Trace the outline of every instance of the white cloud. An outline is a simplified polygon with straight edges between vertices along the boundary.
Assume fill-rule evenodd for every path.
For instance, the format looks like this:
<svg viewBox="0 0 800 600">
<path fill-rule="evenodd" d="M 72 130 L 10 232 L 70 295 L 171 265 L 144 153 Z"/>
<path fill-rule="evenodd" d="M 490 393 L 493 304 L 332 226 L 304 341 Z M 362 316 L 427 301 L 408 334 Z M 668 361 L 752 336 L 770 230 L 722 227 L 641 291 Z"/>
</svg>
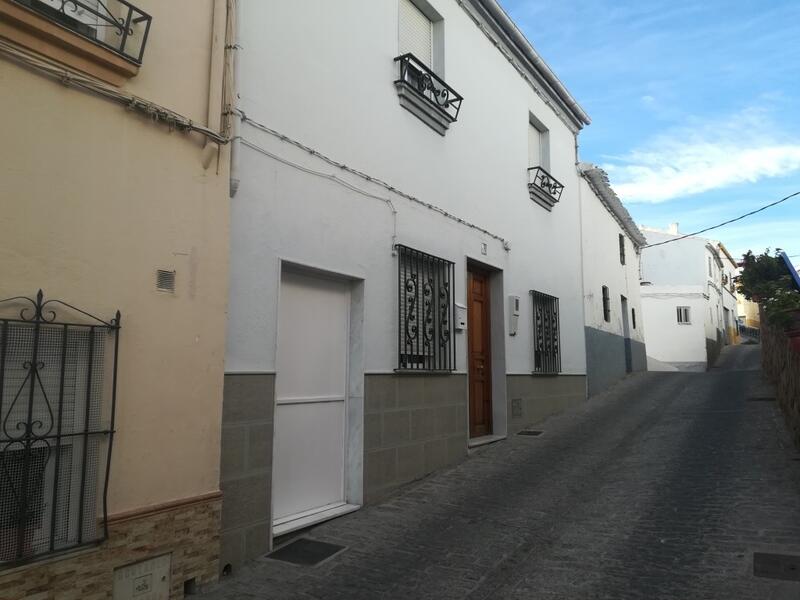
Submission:
<svg viewBox="0 0 800 600">
<path fill-rule="evenodd" d="M 746 182 L 752 183 L 764 178 L 782 176 L 800 170 L 800 145 L 780 132 L 769 118 L 766 110 L 751 108 L 730 116 L 723 120 L 679 128 L 658 136 L 642 147 L 620 157 L 612 157 L 610 162 L 604 165 L 619 196 L 629 202 L 660 202 Z"/>
</svg>

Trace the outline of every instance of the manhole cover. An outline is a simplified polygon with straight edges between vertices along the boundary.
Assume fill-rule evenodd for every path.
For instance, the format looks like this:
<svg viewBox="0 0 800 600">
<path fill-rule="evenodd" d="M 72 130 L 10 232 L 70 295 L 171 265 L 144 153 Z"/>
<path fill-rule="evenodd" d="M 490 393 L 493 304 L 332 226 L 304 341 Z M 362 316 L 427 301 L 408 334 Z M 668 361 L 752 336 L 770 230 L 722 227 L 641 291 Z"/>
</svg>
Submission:
<svg viewBox="0 0 800 600">
<path fill-rule="evenodd" d="M 544 432 L 540 430 L 526 429 L 524 429 L 519 432 L 518 431 L 518 435 L 531 436 L 538 436 L 543 434 Z"/>
<path fill-rule="evenodd" d="M 754 553 L 753 566 L 754 575 L 758 577 L 795 581 L 800 581 L 800 556 L 765 553 Z"/>
<path fill-rule="evenodd" d="M 751 401 L 775 401 L 776 399 L 775 397 L 765 396 L 756 396 L 752 397 L 749 397 L 748 400 Z"/>
<path fill-rule="evenodd" d="M 345 546 L 342 546 L 305 538 L 301 538 L 281 547 L 267 555 L 268 558 L 305 566 L 315 566 L 345 549 Z"/>
</svg>

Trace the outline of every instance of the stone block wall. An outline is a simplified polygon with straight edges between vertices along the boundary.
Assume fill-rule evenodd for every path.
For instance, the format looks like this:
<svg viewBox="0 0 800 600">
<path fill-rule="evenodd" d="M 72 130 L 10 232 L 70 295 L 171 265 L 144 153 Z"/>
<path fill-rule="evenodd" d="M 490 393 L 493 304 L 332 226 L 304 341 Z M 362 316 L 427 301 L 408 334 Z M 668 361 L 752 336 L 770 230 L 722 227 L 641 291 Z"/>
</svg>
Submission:
<svg viewBox="0 0 800 600">
<path fill-rule="evenodd" d="M 761 322 L 762 360 L 763 369 L 768 378 L 776 384 L 777 401 L 785 416 L 796 446 L 800 450 L 800 353 L 791 349 L 787 336 L 782 330 L 769 326 L 763 318 Z"/>
<path fill-rule="evenodd" d="M 365 448 L 364 475 L 365 502 L 373 502 L 383 497 L 398 486 L 422 477 L 444 466 L 455 463 L 467 456 L 468 399 L 466 374 L 435 375 L 431 374 L 374 374 L 365 376 L 364 444 Z"/>
<path fill-rule="evenodd" d="M 587 381 L 585 375 L 507 375 L 508 413 L 508 435 L 514 434 L 530 425 L 575 406 L 587 399 Z"/>
<path fill-rule="evenodd" d="M 0 600 L 112 600 L 114 569 L 166 554 L 171 553 L 170 600 L 184 599 L 184 583 L 193 579 L 196 591 L 217 580 L 219 551 L 220 497 L 218 492 L 207 496 L 109 518 L 109 539 L 97 546 L 68 553 L 23 566 L 0 571 Z"/>
<path fill-rule="evenodd" d="M 224 386 L 221 449 L 220 486 L 223 492 L 221 545 L 219 567 L 223 570 L 229 564 L 234 570 L 246 561 L 269 551 L 271 542 L 271 484 L 275 374 L 226 374 Z"/>
</svg>

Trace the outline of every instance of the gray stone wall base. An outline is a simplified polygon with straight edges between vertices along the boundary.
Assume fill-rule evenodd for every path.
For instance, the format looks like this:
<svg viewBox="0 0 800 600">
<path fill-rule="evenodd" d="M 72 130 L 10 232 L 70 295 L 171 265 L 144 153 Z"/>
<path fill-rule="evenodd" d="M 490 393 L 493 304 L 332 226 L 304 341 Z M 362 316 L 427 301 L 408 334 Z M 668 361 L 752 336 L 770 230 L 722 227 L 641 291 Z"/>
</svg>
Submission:
<svg viewBox="0 0 800 600">
<path fill-rule="evenodd" d="M 707 369 L 710 369 L 714 366 L 724 345 L 722 332 L 718 331 L 717 334 L 717 339 L 706 338 Z"/>
<path fill-rule="evenodd" d="M 627 374 L 625 359 L 625 337 L 606 332 L 590 327 L 585 327 L 587 362 L 588 392 L 590 396 L 603 392 L 616 382 Z M 647 361 L 645 344 L 631 339 L 632 368 L 634 372 L 647 370 Z"/>
<path fill-rule="evenodd" d="M 376 502 L 399 486 L 420 478 L 440 468 L 457 463 L 467 456 L 468 398 L 466 374 L 425 375 L 399 374 L 369 374 L 365 376 L 364 459 L 364 483 L 365 503 Z"/>
<path fill-rule="evenodd" d="M 223 493 L 220 544 L 220 570 L 230 565 L 234 570 L 246 561 L 268 552 L 271 544 L 271 481 L 275 374 L 226 374 L 224 382 L 221 445 L 220 486 Z"/>
<path fill-rule="evenodd" d="M 552 376 L 530 375 L 507 375 L 508 413 L 508 435 L 515 434 L 526 427 L 541 421 L 550 416 L 581 404 L 587 397 L 586 390 L 587 378 L 583 375 L 564 375 Z"/>
</svg>

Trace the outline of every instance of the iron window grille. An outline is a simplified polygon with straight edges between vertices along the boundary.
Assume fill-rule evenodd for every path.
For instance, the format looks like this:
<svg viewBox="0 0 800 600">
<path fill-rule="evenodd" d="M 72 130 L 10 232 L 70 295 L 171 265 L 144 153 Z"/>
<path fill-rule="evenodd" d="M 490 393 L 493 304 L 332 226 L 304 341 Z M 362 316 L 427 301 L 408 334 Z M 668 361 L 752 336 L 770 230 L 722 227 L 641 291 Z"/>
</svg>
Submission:
<svg viewBox="0 0 800 600">
<path fill-rule="evenodd" d="M 619 234 L 618 236 L 620 264 L 625 265 L 626 263 L 625 248 L 625 239 L 623 235 Z"/>
<path fill-rule="evenodd" d="M 60 300 L 45 300 L 41 289 L 34 298 L 21 296 L 0 300 L 0 565 L 19 564 L 37 557 L 98 542 L 108 537 L 106 503 L 114 426 L 120 313 L 108 322 Z"/>
<path fill-rule="evenodd" d="M 402 85 L 413 91 L 438 110 L 446 120 L 451 123 L 457 120 L 463 97 L 439 77 L 425 64 L 409 52 L 393 59 L 399 64 L 399 78 L 395 81 L 396 85 Z"/>
<path fill-rule="evenodd" d="M 125 0 L 14 0 L 14 1 L 83 37 L 116 53 L 136 64 L 141 64 L 151 23 L 152 17 Z"/>
<path fill-rule="evenodd" d="M 602 293 L 603 315 L 604 321 L 610 322 L 611 313 L 610 304 L 610 297 L 609 290 L 607 286 L 602 286 Z"/>
<path fill-rule="evenodd" d="M 561 370 L 560 335 L 559 298 L 534 290 L 530 292 L 532 298 L 533 312 L 533 355 L 534 361 L 533 372 L 544 374 L 558 374 Z"/>
<path fill-rule="evenodd" d="M 677 306 L 677 322 L 680 324 L 691 324 L 690 311 L 690 307 L 686 306 Z M 711 310 L 709 307 L 709 311 Z"/>
<path fill-rule="evenodd" d="M 456 367 L 456 361 L 453 328 L 454 305 L 453 300 L 454 263 L 450 261 L 398 244 L 398 324 L 398 370 L 423 371 L 453 371 Z"/>
<path fill-rule="evenodd" d="M 528 186 L 529 194 L 531 199 L 549 210 L 551 210 L 554 205 L 559 202 L 564 188 L 564 185 L 557 181 L 550 173 L 540 166 L 536 166 L 528 168 L 529 180 Z"/>
</svg>

